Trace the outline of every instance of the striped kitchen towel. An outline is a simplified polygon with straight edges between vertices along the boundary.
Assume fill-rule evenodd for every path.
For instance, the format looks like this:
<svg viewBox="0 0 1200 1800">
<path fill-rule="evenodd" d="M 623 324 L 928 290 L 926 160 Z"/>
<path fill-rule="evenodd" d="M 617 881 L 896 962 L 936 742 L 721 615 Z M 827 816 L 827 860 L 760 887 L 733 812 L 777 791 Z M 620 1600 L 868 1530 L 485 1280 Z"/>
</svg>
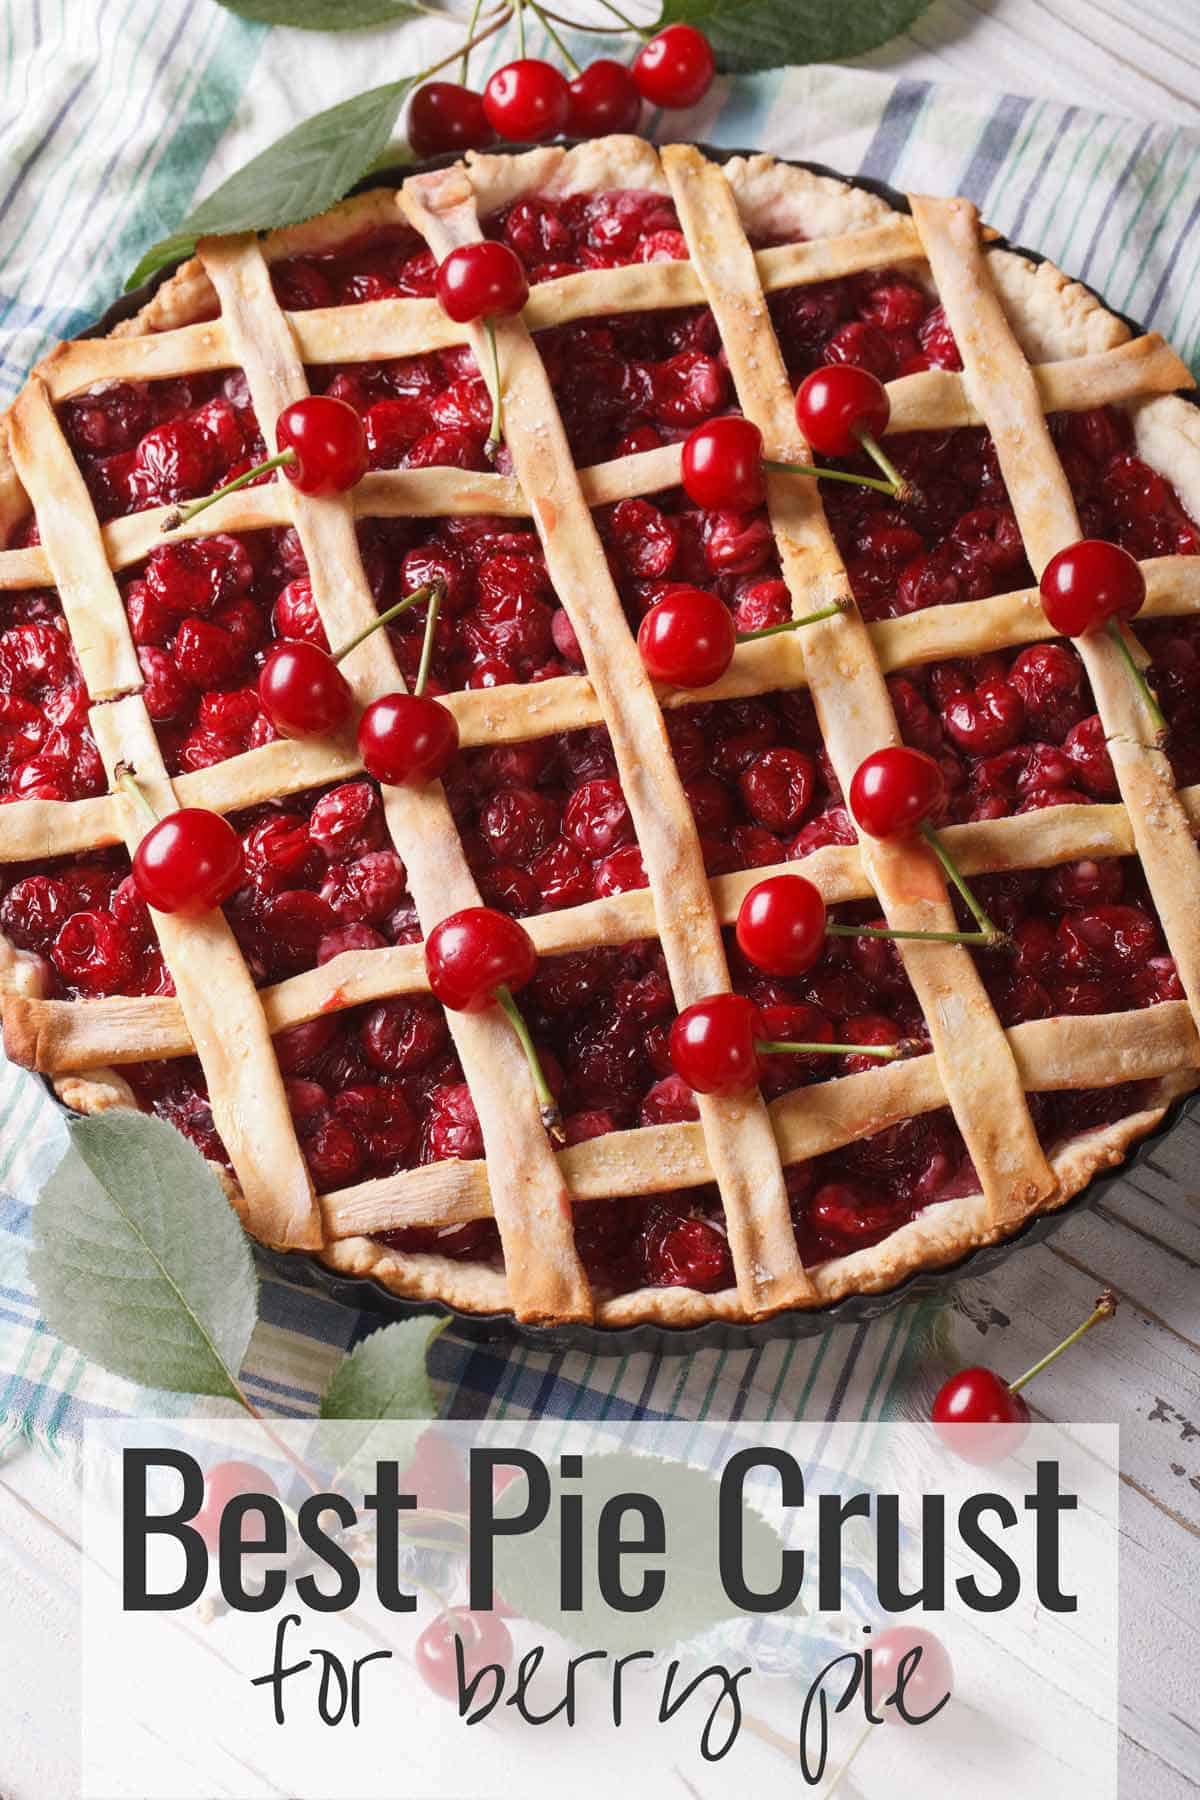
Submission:
<svg viewBox="0 0 1200 1800">
<path fill-rule="evenodd" d="M 208 0 L 114 0 L 100 8 L 90 0 L 5 0 L 0 148 L 0 391 L 8 398 L 52 340 L 81 330 L 114 296 L 143 249 L 178 224 L 195 198 L 303 116 L 453 50 L 455 34 L 429 17 L 389 30 L 324 38 L 249 24 Z M 904 189 L 969 194 L 1003 233 L 1038 248 L 1104 293 L 1113 306 L 1164 332 L 1200 372 L 1198 138 L 1186 130 L 1019 97 L 815 66 L 721 82 L 693 113 L 657 119 L 655 135 L 769 149 L 884 180 Z M 938 1302 L 897 1309 L 874 1324 L 753 1350 L 680 1357 L 550 1354 L 499 1340 L 482 1346 L 446 1333 L 435 1346 L 432 1365 L 450 1415 L 631 1417 L 881 1417 L 903 1410 L 920 1357 L 940 1328 Z M 25 1266 L 32 1205 L 64 1142 L 61 1115 L 38 1081 L 6 1065 L 0 1068 L 0 1433 L 69 1451 L 87 1418 L 110 1413 L 192 1411 L 187 1401 L 138 1390 L 89 1364 L 43 1326 Z M 309 1414 L 338 1357 L 373 1321 L 275 1278 L 264 1280 L 261 1319 L 243 1378 L 248 1392 L 264 1410 Z"/>
</svg>

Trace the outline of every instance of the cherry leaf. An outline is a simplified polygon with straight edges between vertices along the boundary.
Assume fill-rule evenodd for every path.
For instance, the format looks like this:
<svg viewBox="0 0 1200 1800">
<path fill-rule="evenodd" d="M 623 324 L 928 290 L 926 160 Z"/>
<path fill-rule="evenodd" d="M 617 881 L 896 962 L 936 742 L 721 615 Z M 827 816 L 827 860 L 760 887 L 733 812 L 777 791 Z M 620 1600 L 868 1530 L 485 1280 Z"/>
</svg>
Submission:
<svg viewBox="0 0 1200 1800">
<path fill-rule="evenodd" d="M 160 268 L 193 253 L 200 237 L 262 230 L 300 222 L 334 206 L 381 156 L 392 135 L 404 101 L 418 77 L 408 77 L 367 91 L 313 116 L 268 147 L 201 201 L 176 232 L 149 248 L 127 280 L 126 289 L 138 287 Z"/>
<path fill-rule="evenodd" d="M 389 1325 L 370 1334 L 340 1363 L 321 1402 L 321 1419 L 362 1421 L 430 1419 L 436 1416 L 437 1408 L 427 1368 L 427 1353 L 432 1343 L 449 1324 L 449 1318 L 424 1315 Z"/>
<path fill-rule="evenodd" d="M 697 27 L 710 39 L 720 71 L 737 73 L 797 64 L 843 60 L 880 46 L 906 29 L 925 10 L 931 0 L 872 0 L 872 4 L 832 5 L 829 0 L 662 0 L 662 12 L 655 29 L 684 21 Z"/>
<path fill-rule="evenodd" d="M 383 1455 L 406 1465 L 438 1410 L 427 1368 L 428 1349 L 449 1324 L 449 1318 L 423 1315 L 376 1330 L 355 1347 L 338 1366 L 320 1403 L 320 1424 L 314 1442 L 317 1453 L 341 1474 L 354 1473 L 368 1486 L 374 1460 Z"/>
<path fill-rule="evenodd" d="M 225 9 L 252 22 L 316 31 L 351 31 L 415 18 L 428 9 L 410 0 L 218 0 Z"/>
<path fill-rule="evenodd" d="M 30 1268 L 43 1315 L 58 1336 L 113 1373 L 140 1384 L 182 1393 L 238 1399 L 237 1378 L 258 1312 L 258 1286 L 248 1240 L 214 1173 L 199 1152 L 172 1126 L 147 1114 L 120 1111 L 68 1122 L 68 1149 L 34 1206 Z"/>
</svg>

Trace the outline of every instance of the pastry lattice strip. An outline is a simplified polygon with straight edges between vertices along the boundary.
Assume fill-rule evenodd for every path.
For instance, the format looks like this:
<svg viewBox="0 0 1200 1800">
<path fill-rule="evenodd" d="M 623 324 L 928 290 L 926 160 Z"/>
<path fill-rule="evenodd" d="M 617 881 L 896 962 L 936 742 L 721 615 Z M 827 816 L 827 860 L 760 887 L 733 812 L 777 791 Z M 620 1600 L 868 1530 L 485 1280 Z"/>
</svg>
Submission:
<svg viewBox="0 0 1200 1800">
<path fill-rule="evenodd" d="M 1142 393 L 1158 393 L 1183 384 L 1186 375 L 1178 361 L 1155 340 L 1141 339 L 1135 344 L 1062 363 L 1045 365 L 1036 375 L 1042 404 L 1048 409 L 1101 404 L 1110 399 L 1126 399 Z M 513 503 L 510 483 L 502 484 L 510 492 L 505 496 L 500 495 L 498 478 L 464 476 L 460 471 L 434 471 L 430 472 L 405 472 L 367 477 L 355 508 L 361 514 L 368 514 L 377 508 L 381 515 L 403 511 L 436 513 L 463 510 L 516 511 L 524 509 Z M 944 428 L 948 425 L 978 422 L 978 412 L 967 396 L 965 386 L 959 377 L 940 371 L 926 376 L 911 377 L 892 385 L 893 425 L 896 429 Z M 84 848 L 89 843 L 111 842 L 115 833 L 115 821 L 111 800 L 103 799 L 95 802 L 61 803 L 26 802 L 4 809 L 7 814 L 23 814 L 16 836 L 35 841 L 53 830 L 52 822 L 57 814 L 70 812 L 72 829 L 81 841 L 65 843 L 57 835 L 52 850 L 48 842 L 36 851 L 25 850 L 23 854 L 51 854 L 73 848 Z M 812 256 L 794 257 L 787 280 L 782 277 L 784 259 L 778 259 L 778 270 L 768 265 L 765 278 L 772 287 L 792 285 L 794 280 L 827 278 L 830 274 L 845 273 L 854 268 L 875 266 L 875 257 L 886 261 L 895 260 L 900 243 L 911 245 L 911 223 L 904 221 L 904 232 L 885 253 L 876 245 L 871 259 L 855 261 L 841 267 L 836 266 L 842 244 L 851 238 L 858 240 L 848 250 L 849 257 L 864 256 L 868 232 L 846 234 L 846 240 L 818 239 L 811 244 L 791 247 Z M 294 791 L 300 786 L 311 785 L 323 779 L 338 778 L 344 765 L 336 766 L 330 774 L 309 772 L 308 767 L 301 768 L 313 746 L 286 746 L 286 756 L 293 761 L 286 771 L 280 745 L 266 747 L 276 754 L 271 760 L 279 766 L 256 771 L 256 777 L 264 789 L 261 796 L 248 796 L 245 787 L 235 792 L 235 782 L 245 771 L 249 758 L 238 758 L 216 770 L 200 772 L 212 779 L 214 788 L 220 789 L 223 769 L 228 787 L 227 809 L 252 803 L 253 798 Z M 677 480 L 677 451 L 650 452 L 646 457 L 625 459 L 624 463 L 605 465 L 601 470 L 584 472 L 581 478 L 592 504 L 627 494 L 657 491 Z M 104 552 L 112 564 L 119 567 L 145 553 L 150 544 L 144 535 L 151 526 L 153 514 L 118 522 L 105 530 Z M 169 371 L 156 363 L 156 359 L 168 358 L 182 346 L 167 341 L 181 336 L 181 332 L 167 331 L 148 338 L 101 340 L 95 352 L 103 358 L 105 344 L 140 344 L 141 352 L 130 359 L 138 366 L 128 372 L 143 380 Z M 54 572 L 48 569 L 44 552 L 39 549 L 0 553 L 0 586 L 22 586 L 44 581 Z M 575 691 L 569 695 L 565 692 L 554 696 L 567 714 L 571 724 L 585 724 L 598 715 L 587 678 L 570 678 L 547 686 Z M 780 678 L 780 663 L 774 662 L 774 679 L 746 667 L 748 650 L 758 651 L 759 646 L 746 646 L 739 654 L 739 666 L 732 674 L 734 680 L 743 683 L 733 691 L 741 693 L 763 692 L 772 687 L 798 685 L 801 678 L 799 670 Z M 254 523 L 278 523 L 280 509 L 290 506 L 290 498 L 278 492 L 274 483 L 271 488 L 252 490 L 250 504 L 261 507 L 261 512 L 254 515 Z M 1005 601 L 1021 603 L 1018 609 L 1027 615 L 1022 635 L 1011 637 L 1013 643 L 1053 635 L 1037 615 L 1037 609 L 1024 605 L 1024 596 L 1008 596 Z M 574 940 L 569 936 L 571 915 L 552 915 L 544 919 L 530 921 L 535 937 L 560 931 L 563 935 L 562 948 L 568 947 Z M 200 326 L 186 326 L 181 329 L 194 335 L 208 333 L 213 343 L 224 343 L 228 327 L 226 320 Z M 323 322 L 309 315 L 291 315 L 289 321 L 303 345 L 305 329 L 319 332 Z M 302 976 L 263 996 L 269 1017 L 275 995 L 284 1007 L 292 989 L 310 978 Z M 440 478 L 444 475 L 468 495 L 464 506 L 463 499 L 451 506 L 441 490 Z M 621 310 L 615 298 L 598 302 L 593 296 L 582 306 L 579 314 Z M 398 348 L 389 343 L 363 350 L 363 355 L 372 359 L 381 356 L 409 353 L 407 347 Z M 231 516 L 227 519 L 218 506 L 212 510 L 209 530 L 238 529 Z M 906 627 L 922 621 L 934 621 L 935 615 L 925 613 L 912 620 L 887 621 L 884 627 L 873 628 L 872 636 L 890 627 Z M 65 373 L 71 360 L 69 354 L 51 374 L 57 392 L 60 379 L 66 384 L 73 378 Z M 560 724 L 536 725 L 528 732 L 522 719 L 520 729 L 512 735 L 541 735 L 545 731 L 565 728 Z M 412 319 L 416 316 L 411 309 L 421 307 L 421 302 L 382 303 L 384 308 L 401 309 L 402 316 Z M 1194 610 L 1192 605 L 1179 605 L 1177 591 L 1173 588 L 1164 596 L 1170 603 L 1162 607 L 1164 611 Z M 756 871 L 750 876 L 728 877 L 713 885 L 715 889 L 732 883 L 761 878 L 761 871 Z M 645 894 L 615 897 L 644 910 L 647 902 Z M 82 1016 L 89 1003 L 39 1003 L 46 1007 L 62 1005 Z M 364 321 L 370 316 L 373 325 L 377 307 L 368 306 L 353 309 Z M 698 279 L 690 265 L 658 265 L 659 269 L 685 269 L 688 281 Z M 928 650 L 925 655 L 964 653 L 960 642 L 943 650 Z M 1120 815 L 1121 808 L 1064 809 L 1065 810 Z M 610 903 L 602 902 L 576 911 L 588 915 L 588 924 L 597 910 L 608 907 Z M 177 1029 L 173 1022 L 169 1030 L 159 1034 L 164 1046 L 175 1041 L 172 1035 Z M 204 306 L 204 296 L 198 291 L 194 273 L 189 278 L 196 293 L 192 302 Z M 403 956 L 407 952 L 393 950 L 371 953 L 388 959 Z M 401 976 L 392 992 L 411 991 L 409 983 Z M 646 298 L 641 304 L 656 307 L 665 303 L 661 298 Z M 195 777 L 182 777 L 176 789 L 183 799 L 182 784 L 194 781 Z M 438 1170 L 410 1172 L 412 1176 L 434 1176 Z M 639 925 L 625 935 L 649 935 Z M 903 655 L 903 661 L 921 660 L 922 653 Z M 1069 1081 L 1061 1085 L 1092 1085 L 1090 1078 L 1085 1082 L 1081 1074 L 1078 1084 Z M 671 1127 L 663 1130 L 694 1132 L 694 1127 Z M 996 602 L 972 603 L 973 612 Z M 114 372 L 111 364 L 104 367 L 104 378 L 110 378 Z M 205 363 L 202 358 L 200 366 L 228 366 L 222 362 Z M 177 1002 L 166 1001 L 163 1006 L 177 1010 Z M 379 206 L 379 196 L 367 196 L 367 200 Z M 846 1084 L 826 1084 L 825 1092 Z M 337 317 L 344 320 L 346 310 L 337 308 Z M 729 916 L 718 901 L 719 916 Z M 202 797 L 198 794 L 186 796 L 195 803 Z M 962 827 L 956 829 L 968 834 L 975 827 Z M 669 279 L 679 282 L 686 278 L 673 274 Z M 1030 814 L 1019 822 L 1026 827 L 1030 821 Z M 218 354 L 210 345 L 205 356 Z M 771 257 L 772 253 L 761 253 L 758 262 L 761 268 L 762 256 Z M 582 713 L 573 706 L 575 701 L 581 702 Z M 509 697 L 515 700 L 518 690 L 511 690 Z M 1122 848 L 1114 848 L 1110 853 L 1123 854 Z M 320 361 L 320 355 L 310 355 L 309 360 Z M 463 704 L 469 711 L 470 699 L 466 697 Z M 186 365 L 194 370 L 198 365 L 194 361 Z M 497 697 L 494 692 L 488 699 L 494 704 Z M 710 690 L 706 698 L 719 697 Z M 252 757 L 261 758 L 262 752 L 253 752 Z M 0 850 L 0 857 L 7 859 L 7 852 Z M 1161 559 L 1173 563 L 1184 559 Z M 614 271 L 623 278 L 627 271 Z M 932 628 L 936 637 L 938 628 L 933 622 Z M 82 824 L 80 809 L 92 809 L 82 815 Z M 175 1053 L 164 1047 L 162 1054 Z M 151 1003 L 128 1002 L 133 1006 Z M 639 1134 L 618 1134 L 623 1138 Z M 922 624 L 922 631 L 930 628 L 928 624 Z M 577 923 L 581 928 L 585 921 L 578 919 Z M 471 1166 L 456 1164 L 455 1169 Z M 86 386 L 89 381 L 82 381 L 77 385 Z M 200 803 L 215 803 L 207 798 Z M 709 1170 L 702 1179 L 711 1178 Z M 227 346 L 218 353 L 227 354 Z M 89 838 L 89 831 L 99 834 Z M 611 1143 L 618 1140 L 600 1140 Z"/>
<path fill-rule="evenodd" d="M 632 637 L 586 497 L 580 485 L 547 374 L 529 329 L 522 319 L 504 319 L 494 326 L 504 400 L 505 437 L 518 479 L 528 496 L 552 583 L 571 621 L 605 722 L 644 862 L 672 990 L 679 1009 L 730 986 L 718 921 L 712 907 L 699 840 L 655 695 Z M 757 1089 L 742 1096 L 696 1096 L 709 1157 L 720 1190 L 738 1291 L 752 1317 L 792 1304 L 812 1294 L 796 1245 L 780 1160 L 763 1099 Z M 479 239 L 481 232 L 474 189 L 460 169 L 412 179 L 402 192 L 406 209 L 440 261 L 457 245 Z M 483 327 L 473 327 L 477 361 L 485 367 L 487 348 Z"/>
<path fill-rule="evenodd" d="M 496 1169 L 496 1214 L 515 1311 L 522 1319 L 591 1317 L 590 1291 L 575 1249 L 568 1199 L 540 1117 L 528 1069 L 508 1022 L 493 1009 L 481 1014 L 445 1015 L 474 1100 L 487 1152 Z M 261 428 L 271 437 L 280 411 L 308 391 L 304 371 L 288 323 L 275 300 L 265 261 L 252 238 L 217 240 L 201 247 L 202 260 L 220 298 L 227 331 L 238 349 Z M 410 891 L 425 936 L 447 914 L 481 902 L 440 782 L 417 789 L 383 788 L 384 810 L 391 836 L 407 870 Z M 287 483 L 294 522 L 305 554 L 314 597 L 330 644 L 348 641 L 377 616 L 358 550 L 352 508 L 345 497 L 315 501 Z M 389 639 L 382 630 L 369 635 L 341 665 L 360 705 L 404 685 Z"/>
<path fill-rule="evenodd" d="M 1053 1191 L 1054 1179 L 1038 1141 L 1014 1059 L 973 959 L 962 944 L 898 942 L 896 946 L 927 1022 L 947 1097 L 995 1220 L 1022 1215 Z M 662 153 L 681 222 L 719 328 L 742 411 L 761 429 L 766 455 L 777 462 L 807 462 L 809 453 L 796 427 L 793 396 L 733 196 L 720 170 L 687 147 L 670 147 Z M 854 608 L 804 628 L 802 654 L 825 745 L 845 793 L 863 756 L 900 740 L 889 694 L 862 619 Z M 796 617 L 848 593 L 848 578 L 827 523 L 815 477 L 776 473 L 768 477 L 767 508 Z M 957 925 L 941 869 L 922 839 L 882 844 L 860 834 L 860 855 L 890 926 L 901 930 L 954 931 Z"/>
<path fill-rule="evenodd" d="M 914 216 L 964 361 L 964 378 L 991 433 L 1031 568 L 1038 576 L 1055 553 L 1080 539 L 1080 527 L 1070 487 L 1047 427 L 1032 372 L 1001 307 L 977 239 L 977 212 L 969 201 L 913 198 Z M 1088 633 L 1075 641 L 1090 680 L 1137 850 L 1169 948 L 1194 1014 L 1200 1015 L 1200 853 L 1165 752 L 1154 744 L 1155 729 L 1143 694 L 1133 682 L 1117 645 L 1104 633 Z M 1133 632 L 1124 627 L 1127 644 L 1146 661 Z"/>
</svg>

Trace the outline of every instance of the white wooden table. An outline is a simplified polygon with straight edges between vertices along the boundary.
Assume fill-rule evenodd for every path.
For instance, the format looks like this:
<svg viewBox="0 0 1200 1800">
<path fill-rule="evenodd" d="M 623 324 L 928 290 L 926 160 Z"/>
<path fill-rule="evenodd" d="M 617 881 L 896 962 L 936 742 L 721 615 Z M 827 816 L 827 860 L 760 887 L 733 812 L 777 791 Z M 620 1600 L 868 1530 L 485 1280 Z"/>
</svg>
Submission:
<svg viewBox="0 0 1200 1800">
<path fill-rule="evenodd" d="M 1003 1367 L 1014 1374 L 1057 1338 L 1062 1319 L 1085 1316 L 1102 1286 L 1114 1285 L 1123 1300 L 1119 1319 L 1050 1371 L 1038 1385 L 1036 1404 L 1051 1418 L 1120 1422 L 1122 1433 L 1122 1794 L 1145 1800 L 1178 1800 L 1200 1789 L 1200 1158 L 1200 1123 L 1185 1125 L 1112 1199 L 1070 1218 L 1047 1244 L 1014 1255 L 993 1275 L 960 1284 L 954 1349 L 968 1360 L 985 1360 L 997 1342 L 988 1330 L 1003 1325 Z M 894 75 L 959 80 L 1188 125 L 1200 125 L 1200 20 L 1196 0 L 937 0 L 911 33 L 862 61 Z M 78 1498 L 59 1470 L 27 1454 L 0 1467 L 0 1800 L 73 1800 L 78 1793 Z M 917 1416 L 929 1401 L 918 1372 L 909 1399 Z M 854 1416 L 853 1391 L 841 1411 Z"/>
</svg>

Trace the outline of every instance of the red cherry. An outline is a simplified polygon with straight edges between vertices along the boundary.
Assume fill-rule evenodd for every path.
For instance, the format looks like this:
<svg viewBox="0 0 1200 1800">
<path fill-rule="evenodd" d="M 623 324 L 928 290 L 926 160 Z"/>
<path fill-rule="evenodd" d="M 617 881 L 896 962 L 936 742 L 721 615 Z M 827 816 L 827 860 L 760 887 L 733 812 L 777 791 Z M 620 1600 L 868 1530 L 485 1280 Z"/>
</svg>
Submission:
<svg viewBox="0 0 1200 1800">
<path fill-rule="evenodd" d="M 443 1005 L 455 1011 L 482 1011 L 492 1004 L 498 987 L 520 988 L 531 979 L 537 968 L 537 954 L 532 939 L 519 922 L 489 907 L 472 907 L 451 915 L 436 925 L 426 941 L 426 963 L 432 992 Z"/>
<path fill-rule="evenodd" d="M 139 894 L 147 904 L 160 912 L 197 917 L 216 908 L 240 886 L 245 872 L 242 844 L 234 828 L 220 815 L 203 808 L 183 808 L 168 815 L 148 831 L 132 857 L 132 875 Z"/>
<path fill-rule="evenodd" d="M 1019 1448 L 1030 1426 L 1030 1411 L 1021 1394 L 1013 1392 L 1000 1376 L 983 1366 L 971 1366 L 960 1371 L 946 1381 L 937 1394 L 931 1415 L 941 1440 L 964 1460 L 981 1465 L 998 1462 Z"/>
<path fill-rule="evenodd" d="M 938 1638 L 928 1631 L 908 1625 L 899 1625 L 873 1636 L 869 1641 L 872 1671 L 872 1695 L 877 1709 L 887 1722 L 902 1725 L 906 1722 L 895 1705 L 883 1705 L 896 1690 L 901 1662 L 915 1650 L 920 1656 L 906 1665 L 903 1696 L 905 1710 L 911 1720 L 918 1721 L 931 1714 L 953 1689 L 953 1668 L 947 1651 Z"/>
<path fill-rule="evenodd" d="M 353 693 L 332 656 L 313 643 L 301 640 L 279 643 L 268 655 L 259 674 L 257 689 L 261 706 L 278 731 L 289 737 L 325 736 L 336 732 L 348 718 L 353 705 Z"/>
<path fill-rule="evenodd" d="M 295 460 L 283 465 L 285 476 L 306 495 L 319 496 L 346 491 L 358 482 L 368 467 L 368 449 L 363 423 L 358 413 L 347 402 L 325 395 L 310 395 L 286 407 L 279 415 L 275 436 L 279 452 L 294 451 Z"/>
<path fill-rule="evenodd" d="M 811 881 L 800 875 L 786 874 L 765 879 L 748 892 L 740 907 L 736 924 L 737 943 L 747 959 L 764 972 L 784 977 L 797 976 L 807 972 L 820 957 L 826 941 L 826 907 L 821 893 Z"/>
<path fill-rule="evenodd" d="M 449 253 L 439 267 L 436 279 L 437 297 L 446 315 L 461 323 L 517 314 L 526 303 L 529 293 L 528 282 L 522 265 L 512 248 L 498 242 L 484 241 L 458 247 Z"/>
<path fill-rule="evenodd" d="M 457 83 L 445 81 L 430 81 L 417 88 L 412 97 L 407 118 L 408 139 L 414 153 L 422 158 L 444 153 L 483 148 L 493 142 L 494 135 L 485 113 L 482 95 Z"/>
<path fill-rule="evenodd" d="M 1014 1451 L 1024 1439 L 1030 1425 L 1030 1414 L 1021 1390 L 1059 1356 L 1117 1310 L 1117 1299 L 1112 1290 L 1104 1291 L 1087 1319 L 1019 1378 L 1010 1384 L 984 1366 L 972 1366 L 960 1371 L 945 1382 L 935 1398 L 931 1417 L 939 1436 L 951 1450 L 968 1462 L 981 1465 L 999 1461 Z"/>
<path fill-rule="evenodd" d="M 847 363 L 819 367 L 805 379 L 795 397 L 796 420 L 810 448 L 828 456 L 847 456 L 859 451 L 864 434 L 876 438 L 884 432 L 890 417 L 890 402 L 883 384 L 867 370 Z"/>
<path fill-rule="evenodd" d="M 698 103 L 709 89 L 715 74 L 715 58 L 709 41 L 700 31 L 686 24 L 675 24 L 658 33 L 641 50 L 633 65 L 634 78 L 642 95 L 651 105 L 671 109 L 687 108 Z"/>
<path fill-rule="evenodd" d="M 634 77 L 626 66 L 612 59 L 600 58 L 581 70 L 569 84 L 569 109 L 566 129 L 570 136 L 583 138 L 615 133 L 630 133 L 636 131 L 641 112 L 641 95 Z"/>
<path fill-rule="evenodd" d="M 729 667 L 736 645 L 736 630 L 732 614 L 718 596 L 697 588 L 684 587 L 658 601 L 645 615 L 638 630 L 638 645 L 644 665 L 653 680 L 677 687 L 706 687 L 717 680 Z"/>
<path fill-rule="evenodd" d="M 484 90 L 483 103 L 487 120 L 500 136 L 511 141 L 539 142 L 560 134 L 566 126 L 569 108 L 568 84 L 561 71 L 542 59 L 524 58 L 503 66 L 491 75 Z"/>
<path fill-rule="evenodd" d="M 766 492 L 761 431 L 749 420 L 732 414 L 698 426 L 685 441 L 682 452 L 682 483 L 690 499 L 705 509 L 731 508 L 745 513 L 763 504 Z"/>
<path fill-rule="evenodd" d="M 228 1460 L 213 1465 L 206 1477 L 203 1504 L 192 1522 L 211 1552 L 218 1550 L 220 1521 L 226 1504 L 233 1499 L 249 1493 L 277 1497 L 278 1489 L 271 1475 L 252 1463 L 236 1460 Z"/>
<path fill-rule="evenodd" d="M 860 764 L 852 780 L 849 797 L 851 811 L 861 828 L 873 837 L 883 839 L 910 834 L 940 806 L 946 794 L 941 766 L 928 754 L 905 746 L 892 746 L 871 754 Z"/>
<path fill-rule="evenodd" d="M 669 1054 L 675 1071 L 695 1092 L 728 1095 L 744 1092 L 756 1084 L 761 1065 L 755 1042 L 760 1029 L 757 1010 L 749 999 L 733 993 L 715 995 L 687 1007 L 674 1021 L 669 1036 Z"/>
<path fill-rule="evenodd" d="M 1104 626 L 1111 619 L 1132 619 L 1145 602 L 1146 590 L 1142 570 L 1132 554 L 1117 544 L 1086 538 L 1062 550 L 1049 561 L 1040 580 L 1041 603 L 1051 625 L 1064 635 L 1074 637 Z"/>
<path fill-rule="evenodd" d="M 462 1607 L 450 1609 L 438 1616 L 422 1631 L 415 1644 L 415 1665 L 425 1684 L 443 1699 L 458 1702 L 457 1639 L 462 1641 L 464 1676 L 467 1683 L 488 1664 L 499 1665 L 505 1672 L 510 1667 L 513 1653 L 511 1637 L 502 1619 L 494 1612 L 477 1612 Z"/>
<path fill-rule="evenodd" d="M 455 715 L 431 696 L 395 693 L 377 699 L 365 709 L 358 727 L 358 751 L 366 770 L 378 780 L 392 785 L 418 785 L 439 777 L 447 768 L 458 750 L 459 734 Z"/>
</svg>

